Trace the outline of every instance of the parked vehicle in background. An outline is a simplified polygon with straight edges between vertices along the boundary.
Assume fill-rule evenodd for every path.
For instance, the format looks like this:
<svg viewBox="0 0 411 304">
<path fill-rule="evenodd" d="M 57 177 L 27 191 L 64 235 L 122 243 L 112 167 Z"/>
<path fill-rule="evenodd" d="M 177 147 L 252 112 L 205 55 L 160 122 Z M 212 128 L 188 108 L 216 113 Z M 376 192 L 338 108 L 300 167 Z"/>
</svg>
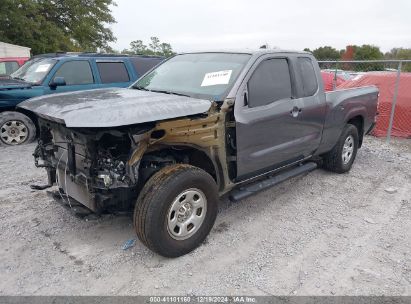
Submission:
<svg viewBox="0 0 411 304">
<path fill-rule="evenodd" d="M 7 76 L 11 74 L 20 68 L 24 63 L 30 59 L 29 57 L 11 57 L 7 58 L 0 58 L 0 77 L 5 76 Z"/>
<path fill-rule="evenodd" d="M 329 171 L 342 173 L 350 170 L 364 137 L 374 126 L 377 110 L 378 89 L 373 86 L 324 93 L 318 63 L 310 53 L 273 50 L 261 50 L 230 53 L 224 52 L 190 53 L 172 57 L 141 78 L 129 89 L 106 89 L 34 98 L 22 104 L 21 108 L 36 114 L 39 118 L 40 133 L 39 142 L 34 154 L 36 166 L 47 168 L 49 185 L 34 187 L 43 189 L 57 183 L 64 199 L 75 201 L 98 213 L 104 210 L 134 207 L 134 226 L 139 239 L 152 250 L 164 256 L 175 257 L 188 253 L 202 243 L 212 228 L 217 214 L 218 197 L 229 192 L 231 200 L 238 200 L 290 178 L 315 169 L 320 162 Z"/>
<path fill-rule="evenodd" d="M 349 80 L 353 78 L 351 74 L 352 71 L 348 71 L 337 69 L 323 69 L 322 71 L 330 73 L 332 73 L 345 80 Z"/>
<path fill-rule="evenodd" d="M 30 52 L 30 48 L 3 42 L 0 42 L 0 78 L 6 77 L 15 71 L 27 61 L 31 56 Z"/>
<path fill-rule="evenodd" d="M 335 90 L 338 86 L 345 82 L 346 80 L 333 73 L 325 71 L 321 71 L 321 74 L 324 86 L 324 89 L 326 92 Z"/>
<path fill-rule="evenodd" d="M 36 137 L 36 122 L 31 114 L 16 108 L 18 104 L 27 99 L 38 96 L 73 91 L 86 90 L 110 87 L 127 87 L 153 67 L 162 61 L 163 57 L 149 56 L 131 56 L 89 53 L 57 53 L 35 56 L 7 78 L 0 79 L 0 145 L 16 145 L 30 142 Z"/>
</svg>

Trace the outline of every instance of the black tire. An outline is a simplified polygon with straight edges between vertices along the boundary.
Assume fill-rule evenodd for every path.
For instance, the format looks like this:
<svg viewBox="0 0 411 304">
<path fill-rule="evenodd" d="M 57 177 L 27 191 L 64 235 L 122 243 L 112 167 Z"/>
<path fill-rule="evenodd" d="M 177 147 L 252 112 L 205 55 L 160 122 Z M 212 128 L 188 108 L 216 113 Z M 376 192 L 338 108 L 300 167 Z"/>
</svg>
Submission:
<svg viewBox="0 0 411 304">
<path fill-rule="evenodd" d="M 156 173 L 147 181 L 139 195 L 135 206 L 134 215 L 134 225 L 138 238 L 151 250 L 165 257 L 177 257 L 189 253 L 201 244 L 205 239 L 214 225 L 218 210 L 218 192 L 216 183 L 212 177 L 207 173 L 199 168 L 184 164 L 167 166 Z M 170 210 L 179 195 L 185 191 L 195 189 L 200 190 L 206 199 L 206 205 L 204 218 L 202 222 L 190 236 L 183 240 L 178 240 L 173 237 L 168 227 Z"/>
<path fill-rule="evenodd" d="M 324 160 L 323 165 L 324 168 L 330 171 L 338 173 L 343 173 L 348 172 L 351 168 L 356 156 L 358 148 L 359 143 L 359 139 L 358 130 L 354 125 L 347 124 L 344 128 L 340 137 L 337 143 L 331 151 L 324 155 L 323 160 Z M 343 156 L 344 145 L 350 136 L 354 139 L 352 143 L 353 149 L 349 161 L 345 162 L 344 163 Z"/>
<path fill-rule="evenodd" d="M 36 128 L 34 124 L 30 118 L 23 114 L 18 112 L 7 111 L 7 112 L 0 113 L 0 146 L 12 146 L 30 143 L 36 138 Z M 14 137 L 12 134 L 11 131 L 16 132 Z M 6 131 L 9 127 L 10 132 Z"/>
</svg>

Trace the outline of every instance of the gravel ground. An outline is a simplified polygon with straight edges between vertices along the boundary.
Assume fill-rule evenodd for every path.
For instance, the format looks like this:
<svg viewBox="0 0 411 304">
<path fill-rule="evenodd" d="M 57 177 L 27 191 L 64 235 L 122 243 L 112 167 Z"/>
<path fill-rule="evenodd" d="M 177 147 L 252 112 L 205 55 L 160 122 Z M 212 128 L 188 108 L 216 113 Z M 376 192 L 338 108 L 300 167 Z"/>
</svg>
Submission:
<svg viewBox="0 0 411 304">
<path fill-rule="evenodd" d="M 135 238 L 130 214 L 80 218 L 48 196 L 46 191 L 30 191 L 30 183 L 44 183 L 46 179 L 44 170 L 34 168 L 31 155 L 34 145 L 6 148 L 0 148 L 0 232 L 0 295 L 238 295 L 411 295 L 411 140 L 396 140 L 388 147 L 383 140 L 367 137 L 351 172 L 341 175 L 318 170 L 307 175 L 296 178 L 237 203 L 222 201 L 216 224 L 206 242 L 192 253 L 177 259 L 167 259 L 150 252 L 137 240 L 135 246 L 127 250 L 120 249 L 127 240 Z M 395 193 L 386 192 L 392 186 Z"/>
</svg>

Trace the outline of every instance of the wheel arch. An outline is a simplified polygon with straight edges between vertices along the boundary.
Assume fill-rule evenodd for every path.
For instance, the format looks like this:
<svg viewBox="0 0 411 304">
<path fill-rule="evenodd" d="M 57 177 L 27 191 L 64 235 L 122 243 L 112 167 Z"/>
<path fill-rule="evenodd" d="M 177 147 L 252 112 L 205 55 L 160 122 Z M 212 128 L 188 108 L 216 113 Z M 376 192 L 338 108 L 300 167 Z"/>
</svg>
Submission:
<svg viewBox="0 0 411 304">
<path fill-rule="evenodd" d="M 222 186 L 223 178 L 221 175 L 221 166 L 219 165 L 218 158 L 213 156 L 206 150 L 196 146 L 183 144 L 177 144 L 179 145 L 165 146 L 158 147 L 155 149 L 150 149 L 145 151 L 141 158 L 141 164 L 150 156 L 157 156 L 161 157 L 165 154 L 166 155 L 173 155 L 177 153 L 179 159 L 184 159 L 184 163 L 188 164 L 201 169 L 208 173 L 215 181 L 219 188 Z"/>
<path fill-rule="evenodd" d="M 7 111 L 3 108 L 0 114 L 0 124 L 2 135 L 1 141 L 0 145 L 18 145 L 34 141 L 38 134 L 38 128 L 36 124 L 30 116 L 26 113 L 15 108 L 12 108 Z M 23 135 L 20 135 L 20 133 L 16 134 L 16 136 L 11 135 L 6 132 L 6 126 L 4 131 L 3 126 L 9 122 L 14 120 L 21 121 L 25 125 L 27 132 L 26 130 L 25 138 L 21 139 Z"/>
<path fill-rule="evenodd" d="M 355 126 L 357 128 L 358 132 L 359 144 L 359 149 L 362 145 L 364 132 L 364 118 L 363 116 L 359 114 L 352 117 L 347 120 L 346 124 L 351 124 Z"/>
<path fill-rule="evenodd" d="M 0 109 L 0 114 L 6 112 L 15 112 L 23 114 L 28 117 L 32 121 L 36 128 L 36 133 L 38 136 L 38 120 L 36 115 L 32 112 L 21 108 L 13 107 L 5 107 Z"/>
</svg>

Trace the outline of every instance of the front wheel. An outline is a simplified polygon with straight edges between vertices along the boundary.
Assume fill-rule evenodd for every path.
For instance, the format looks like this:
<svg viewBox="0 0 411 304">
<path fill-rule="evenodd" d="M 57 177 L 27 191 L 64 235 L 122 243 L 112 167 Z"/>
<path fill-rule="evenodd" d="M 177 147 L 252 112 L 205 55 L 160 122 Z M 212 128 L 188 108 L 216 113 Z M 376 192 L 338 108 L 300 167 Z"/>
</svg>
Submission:
<svg viewBox="0 0 411 304">
<path fill-rule="evenodd" d="M 358 130 L 354 125 L 347 124 L 344 128 L 342 133 L 337 143 L 333 149 L 324 156 L 324 168 L 328 170 L 333 172 L 340 173 L 348 172 L 351 168 L 356 156 L 358 148 L 359 143 L 359 139 Z"/>
<path fill-rule="evenodd" d="M 36 134 L 36 128 L 34 124 L 30 118 L 22 113 L 16 112 L 7 111 L 7 112 L 0 113 L 0 146 L 10 146 L 19 145 L 32 142 L 35 138 Z"/>
<path fill-rule="evenodd" d="M 135 206 L 134 219 L 134 224 L 137 235 L 142 242 L 149 248 L 160 255 L 168 257 L 177 257 L 188 253 L 200 245 L 209 233 L 215 221 L 218 209 L 218 194 L 216 182 L 209 174 L 199 168 L 183 164 L 168 166 L 160 170 L 150 178 L 141 191 Z"/>
</svg>

